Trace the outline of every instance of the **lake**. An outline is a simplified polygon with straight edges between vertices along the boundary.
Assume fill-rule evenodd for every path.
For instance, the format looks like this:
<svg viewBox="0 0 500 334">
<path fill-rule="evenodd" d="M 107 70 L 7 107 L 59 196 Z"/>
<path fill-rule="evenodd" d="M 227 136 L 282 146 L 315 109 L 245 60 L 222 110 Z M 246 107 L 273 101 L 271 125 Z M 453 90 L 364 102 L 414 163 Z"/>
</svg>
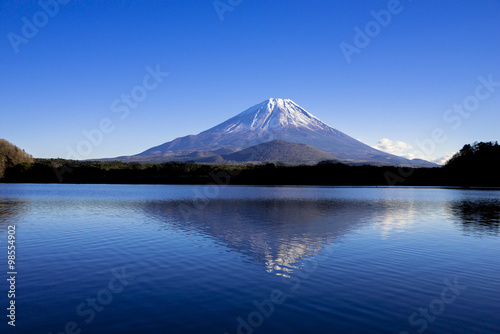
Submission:
<svg viewBox="0 0 500 334">
<path fill-rule="evenodd" d="M 269 187 L 173 185 L 96 185 L 0 184 L 0 244 L 2 249 L 2 278 L 0 282 L 2 333 L 357 333 L 500 333 L 500 191 L 428 188 Z M 9 225 L 16 227 L 16 331 L 7 324 L 9 284 L 6 280 Z"/>
</svg>

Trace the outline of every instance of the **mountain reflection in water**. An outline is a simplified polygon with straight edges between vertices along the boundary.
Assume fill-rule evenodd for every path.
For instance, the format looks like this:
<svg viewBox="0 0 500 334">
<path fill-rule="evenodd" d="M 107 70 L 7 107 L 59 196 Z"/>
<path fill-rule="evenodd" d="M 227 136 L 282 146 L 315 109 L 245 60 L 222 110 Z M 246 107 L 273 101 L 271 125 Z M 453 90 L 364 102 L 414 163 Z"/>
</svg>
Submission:
<svg viewBox="0 0 500 334">
<path fill-rule="evenodd" d="M 416 332 L 419 328 L 409 323 L 409 317 L 420 309 L 427 309 L 438 302 L 446 280 L 456 280 L 468 288 L 432 323 L 428 321 L 429 333 L 499 333 L 496 319 L 500 306 L 495 293 L 500 290 L 500 284 L 497 278 L 500 265 L 498 240 L 500 192 L 433 188 L 246 187 L 242 186 L 211 188 L 212 200 L 199 197 L 201 186 L 21 185 L 0 185 L 0 239 L 6 240 L 7 224 L 16 224 L 16 240 L 19 246 L 19 268 L 23 268 L 19 301 L 27 321 L 22 324 L 23 333 L 60 332 L 70 320 L 76 320 L 84 333 L 164 333 L 233 333 L 238 332 L 239 317 L 247 321 L 270 296 L 277 289 L 286 294 L 286 302 L 275 306 L 275 312 L 255 332 L 375 333 Z M 89 324 L 74 311 L 80 304 L 104 291 L 115 274 L 114 269 L 136 276 L 122 293 L 114 294 L 112 303 Z M 6 282 L 0 284 L 1 291 L 9 291 Z"/>
<path fill-rule="evenodd" d="M 210 201 L 205 207 L 191 211 L 186 221 L 181 213 L 182 201 L 156 201 L 144 203 L 142 207 L 146 214 L 154 216 L 155 221 L 164 221 L 167 226 L 191 232 L 195 231 L 212 238 L 218 243 L 243 254 L 255 261 L 264 265 L 267 272 L 285 276 L 294 270 L 302 267 L 306 259 L 322 250 L 326 245 L 340 241 L 343 236 L 363 225 L 367 217 L 384 213 L 387 208 L 383 205 L 375 205 L 366 201 L 348 200 L 314 200 L 300 199 L 244 200 L 219 199 Z"/>
</svg>

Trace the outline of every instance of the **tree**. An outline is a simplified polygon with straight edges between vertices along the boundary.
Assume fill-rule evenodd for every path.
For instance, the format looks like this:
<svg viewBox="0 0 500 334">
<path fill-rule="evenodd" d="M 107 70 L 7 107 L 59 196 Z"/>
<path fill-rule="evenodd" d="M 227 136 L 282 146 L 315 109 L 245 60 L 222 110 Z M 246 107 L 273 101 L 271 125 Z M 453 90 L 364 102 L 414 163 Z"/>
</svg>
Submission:
<svg viewBox="0 0 500 334">
<path fill-rule="evenodd" d="M 446 163 L 445 168 L 455 180 L 459 180 L 465 185 L 500 186 L 500 175 L 498 172 L 500 169 L 500 145 L 496 142 L 476 142 L 471 145 L 467 144 Z"/>
<path fill-rule="evenodd" d="M 33 162 L 33 157 L 25 152 L 25 151 L 20 149 L 6 140 L 0 138 L 0 179 L 4 176 L 5 169 L 19 163 L 26 162 Z"/>
</svg>

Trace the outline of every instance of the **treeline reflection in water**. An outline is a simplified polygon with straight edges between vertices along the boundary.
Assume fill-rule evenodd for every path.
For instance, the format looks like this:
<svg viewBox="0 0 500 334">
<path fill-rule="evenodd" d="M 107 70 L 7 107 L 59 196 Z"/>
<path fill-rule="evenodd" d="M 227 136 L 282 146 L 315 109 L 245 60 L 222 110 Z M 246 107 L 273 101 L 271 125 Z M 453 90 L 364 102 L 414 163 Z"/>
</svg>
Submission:
<svg viewBox="0 0 500 334">
<path fill-rule="evenodd" d="M 453 214 L 455 216 L 459 218 L 459 226 L 466 234 L 479 236 L 486 235 L 499 236 L 500 218 L 500 199 L 492 199 L 490 200 L 483 200 L 479 201 L 475 200 L 465 200 L 453 202 L 450 202 L 450 210 Z"/>
<path fill-rule="evenodd" d="M 3 199 L 0 195 L 0 234 L 5 233 L 10 225 L 20 220 L 19 218 L 25 212 L 29 209 L 29 204 L 24 201 L 15 200 L 11 199 Z"/>
<path fill-rule="evenodd" d="M 18 301 L 23 307 L 23 332 L 61 332 L 69 321 L 77 321 L 83 332 L 96 333 L 120 332 L 237 333 L 239 316 L 246 321 L 259 309 L 254 304 L 269 300 L 272 291 L 281 290 L 286 296 L 286 302 L 275 306 L 275 312 L 254 332 L 269 333 L 289 332 L 398 333 L 406 329 L 419 330 L 409 320 L 413 313 L 432 305 L 446 286 L 444 279 L 468 286 L 466 290 L 436 316 L 436 322 L 426 321 L 431 333 L 498 333 L 498 283 L 499 258 L 500 192 L 442 188 L 306 187 L 251 187 L 237 186 L 210 188 L 214 196 L 203 198 L 194 196 L 203 186 L 101 185 L 0 185 L 0 240 L 7 240 L 7 226 L 15 223 L 22 288 Z M 105 291 L 116 270 L 123 274 L 123 268 L 134 278 L 122 293 L 116 294 L 90 324 L 75 311 L 81 304 Z M 7 292 L 6 280 L 0 287 Z"/>
<path fill-rule="evenodd" d="M 384 230 L 401 229 L 425 214 L 425 210 L 442 210 L 451 213 L 456 226 L 472 235 L 486 235 L 498 236 L 500 201 L 474 201 L 468 200 L 437 203 L 428 202 L 422 203 L 404 200 L 375 200 L 371 201 L 350 199 L 342 200 L 312 200 L 300 199 L 242 200 L 218 199 L 207 202 L 203 207 L 189 212 L 187 217 L 180 209 L 185 203 L 181 201 L 145 201 L 139 208 L 155 222 L 162 221 L 162 228 L 172 228 L 190 233 L 198 233 L 210 238 L 222 245 L 245 255 L 264 266 L 267 272 L 286 276 L 295 270 L 303 267 L 306 261 L 329 245 L 342 241 L 344 237 L 355 230 L 375 224 L 379 225 L 383 236 Z"/>
<path fill-rule="evenodd" d="M 150 200 L 116 201 L 112 199 L 92 200 L 85 200 L 75 203 L 69 202 L 64 205 L 76 205 L 75 210 L 106 211 L 132 209 L 151 218 L 144 221 L 156 224 L 160 223 L 159 228 L 175 229 L 189 233 L 197 233 L 213 239 L 217 243 L 236 251 L 263 265 L 268 272 L 283 275 L 303 266 L 304 260 L 320 251 L 332 243 L 341 242 L 344 236 L 368 224 L 379 223 L 382 229 L 402 228 L 417 215 L 422 215 L 422 210 L 445 210 L 450 214 L 456 226 L 468 235 L 477 236 L 498 236 L 500 225 L 500 199 L 488 198 L 465 199 L 423 204 L 406 199 L 383 199 L 377 200 L 355 199 L 270 198 L 254 199 L 215 199 L 207 201 L 186 213 L 186 205 L 193 207 L 193 199 L 171 200 Z M 31 208 L 31 203 L 17 199 L 5 198 L 0 197 L 0 233 L 5 233 L 8 225 L 14 222 L 22 222 L 22 215 Z M 51 205 L 57 206 L 58 202 L 47 202 Z"/>
</svg>

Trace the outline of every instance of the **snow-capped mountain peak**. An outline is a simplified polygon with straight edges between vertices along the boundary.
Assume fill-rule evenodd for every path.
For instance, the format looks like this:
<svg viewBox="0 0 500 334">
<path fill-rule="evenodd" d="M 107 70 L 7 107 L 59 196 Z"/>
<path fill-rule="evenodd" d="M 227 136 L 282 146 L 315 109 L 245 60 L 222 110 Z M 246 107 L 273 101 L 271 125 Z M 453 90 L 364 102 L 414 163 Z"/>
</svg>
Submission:
<svg viewBox="0 0 500 334">
<path fill-rule="evenodd" d="M 271 130 L 276 131 L 289 128 L 302 128 L 314 131 L 335 130 L 324 123 L 291 100 L 290 99 L 270 98 L 246 110 L 232 118 L 204 132 L 205 133 L 229 133 L 253 131 L 267 131 Z"/>
</svg>

